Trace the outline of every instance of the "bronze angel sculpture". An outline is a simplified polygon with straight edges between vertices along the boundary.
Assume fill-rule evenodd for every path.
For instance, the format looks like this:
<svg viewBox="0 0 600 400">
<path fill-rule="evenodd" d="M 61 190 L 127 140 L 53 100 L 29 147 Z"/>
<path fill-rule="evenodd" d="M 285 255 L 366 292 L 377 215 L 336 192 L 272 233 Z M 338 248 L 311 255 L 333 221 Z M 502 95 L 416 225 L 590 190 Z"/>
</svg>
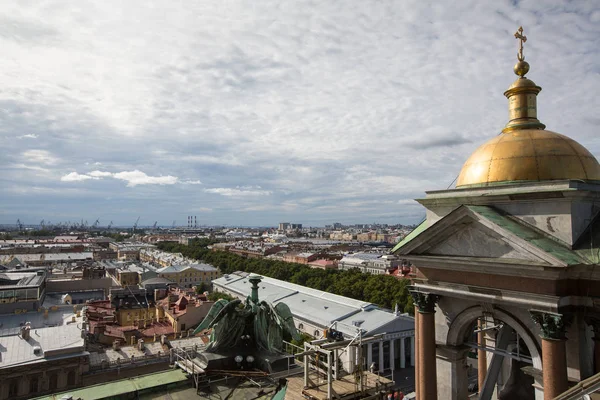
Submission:
<svg viewBox="0 0 600 400">
<path fill-rule="evenodd" d="M 216 302 L 200 325 L 195 329 L 194 334 L 198 333 L 203 330 L 212 328 L 210 343 L 205 351 L 215 353 L 237 347 L 247 347 L 270 353 L 278 353 L 282 352 L 284 331 L 288 333 L 294 339 L 299 340 L 300 336 L 294 324 L 293 317 L 289 308 L 285 303 L 279 303 L 274 306 L 270 302 L 258 300 L 258 284 L 263 278 L 254 274 L 248 278 L 252 285 L 251 295 L 247 297 L 244 304 L 241 300 L 228 301 L 223 299 Z"/>
</svg>

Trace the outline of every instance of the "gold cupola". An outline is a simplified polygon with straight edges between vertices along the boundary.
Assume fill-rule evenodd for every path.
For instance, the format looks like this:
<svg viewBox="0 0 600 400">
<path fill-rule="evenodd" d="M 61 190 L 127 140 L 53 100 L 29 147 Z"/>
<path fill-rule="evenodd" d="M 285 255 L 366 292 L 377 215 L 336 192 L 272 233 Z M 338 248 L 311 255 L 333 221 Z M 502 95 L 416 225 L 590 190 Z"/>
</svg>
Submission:
<svg viewBox="0 0 600 400">
<path fill-rule="evenodd" d="M 545 126 L 537 118 L 537 95 L 542 89 L 524 75 L 529 71 L 529 65 L 525 60 L 523 54 L 523 45 L 527 39 L 523 34 L 523 30 L 521 26 L 514 36 L 521 41 L 514 71 L 519 77 L 504 94 L 509 100 L 509 121 L 500 134 L 480 146 L 465 162 L 458 177 L 456 187 L 489 186 L 498 184 L 515 183 L 526 181 L 564 180 L 571 179 L 600 181 L 600 165 L 594 156 L 584 147 L 575 141 L 563 135 L 545 130 Z"/>
</svg>

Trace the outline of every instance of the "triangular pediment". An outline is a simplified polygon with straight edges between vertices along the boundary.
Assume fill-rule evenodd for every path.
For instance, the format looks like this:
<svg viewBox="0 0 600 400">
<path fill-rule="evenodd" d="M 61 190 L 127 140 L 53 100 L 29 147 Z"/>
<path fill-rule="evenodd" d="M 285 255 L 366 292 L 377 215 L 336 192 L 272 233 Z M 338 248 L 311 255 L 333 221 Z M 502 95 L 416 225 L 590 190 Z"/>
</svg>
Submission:
<svg viewBox="0 0 600 400">
<path fill-rule="evenodd" d="M 539 257 L 511 242 L 497 232 L 475 221 L 470 221 L 470 223 L 466 223 L 462 228 L 440 242 L 430 247 L 421 254 L 487 258 L 498 258 L 542 262 L 546 262 Z"/>
<path fill-rule="evenodd" d="M 522 222 L 512 218 L 489 206 L 461 206 L 427 228 L 422 230 L 407 242 L 399 244 L 394 250 L 395 254 L 405 257 L 415 256 L 445 258 L 456 258 L 475 259 L 485 262 L 496 262 L 520 264 L 530 264 L 556 266 L 562 266 L 585 263 L 585 261 L 563 244 L 547 237 L 542 233 Z"/>
</svg>

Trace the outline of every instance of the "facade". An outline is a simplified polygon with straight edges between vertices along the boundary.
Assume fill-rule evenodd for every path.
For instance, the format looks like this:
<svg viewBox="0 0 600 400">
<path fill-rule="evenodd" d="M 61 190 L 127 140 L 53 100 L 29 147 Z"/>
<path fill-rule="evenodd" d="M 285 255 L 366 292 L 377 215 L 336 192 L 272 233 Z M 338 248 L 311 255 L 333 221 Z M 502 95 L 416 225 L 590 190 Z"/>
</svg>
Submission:
<svg viewBox="0 0 600 400">
<path fill-rule="evenodd" d="M 24 272 L 18 271 L 0 271 L 0 314 L 20 312 L 37 311 L 43 302 L 46 292 L 46 275 L 45 271 Z"/>
<path fill-rule="evenodd" d="M 215 302 L 207 301 L 205 297 L 197 295 L 192 291 L 187 291 L 176 288 L 172 288 L 167 294 L 165 298 L 157 302 L 156 306 L 157 310 L 157 315 L 160 319 L 164 317 L 167 322 L 171 324 L 175 333 L 181 333 L 197 326 L 206 316 Z"/>
<path fill-rule="evenodd" d="M 303 264 L 305 265 L 318 259 L 318 254 L 314 253 L 306 252 L 301 252 L 299 253 L 287 253 L 283 255 L 283 261 L 293 263 Z"/>
<path fill-rule="evenodd" d="M 369 253 L 354 253 L 345 255 L 338 263 L 338 268 L 346 270 L 354 269 L 358 269 L 362 272 L 374 274 L 385 274 L 389 271 L 397 268 L 403 263 L 398 257 L 391 255 L 385 255 Z"/>
<path fill-rule="evenodd" d="M 174 265 L 157 270 L 158 277 L 168 279 L 173 282 L 178 284 L 181 287 L 186 287 L 190 288 L 201 283 L 211 283 L 212 281 L 220 276 L 218 269 L 208 264 L 191 264 L 187 265 Z"/>
<path fill-rule="evenodd" d="M 124 287 L 127 286 L 137 286 L 140 282 L 140 274 L 138 271 L 120 268 L 117 268 L 116 273 L 116 278 L 119 284 Z"/>
<path fill-rule="evenodd" d="M 89 368 L 89 355 L 85 350 L 85 344 L 81 330 L 76 324 L 36 329 L 32 329 L 27 325 L 23 326 L 18 334 L 12 334 L 0 337 L 0 347 L 2 351 L 0 361 L 0 399 L 27 399 L 40 395 L 76 387 L 81 384 L 82 376 Z"/>
<path fill-rule="evenodd" d="M 417 200 L 426 208 L 426 220 L 394 248 L 394 253 L 411 261 L 417 269 L 412 293 L 416 307 L 417 354 L 416 375 L 417 398 L 426 400 L 467 398 L 467 353 L 477 354 L 479 399 L 553 399 L 574 384 L 600 372 L 600 275 L 597 269 L 600 251 L 598 210 L 600 205 L 600 164 L 583 146 L 565 136 L 547 130 L 537 118 L 536 97 L 541 89 L 525 76 L 530 66 L 522 59 L 522 46 L 515 72 L 519 77 L 504 94 L 509 100 L 510 120 L 502 132 L 477 149 L 465 163 L 458 178 L 456 189 L 427 192 L 426 198 Z M 514 37 L 523 38 L 521 28 Z"/>
<path fill-rule="evenodd" d="M 381 340 L 363 346 L 362 368 L 367 369 L 374 363 L 378 372 L 391 371 L 412 365 L 414 361 L 414 318 L 383 310 L 373 304 L 344 297 L 275 279 L 264 277 L 260 283 L 261 298 L 275 305 L 281 301 L 289 306 L 298 330 L 317 339 L 323 338 L 325 330 L 332 328 L 342 333 L 345 339 L 350 339 L 381 334 Z M 247 273 L 238 272 L 219 278 L 213 282 L 213 290 L 229 294 L 243 300 L 252 292 Z M 346 352 L 340 356 L 340 363 L 346 371 L 353 372 L 360 363 L 356 353 Z"/>
</svg>

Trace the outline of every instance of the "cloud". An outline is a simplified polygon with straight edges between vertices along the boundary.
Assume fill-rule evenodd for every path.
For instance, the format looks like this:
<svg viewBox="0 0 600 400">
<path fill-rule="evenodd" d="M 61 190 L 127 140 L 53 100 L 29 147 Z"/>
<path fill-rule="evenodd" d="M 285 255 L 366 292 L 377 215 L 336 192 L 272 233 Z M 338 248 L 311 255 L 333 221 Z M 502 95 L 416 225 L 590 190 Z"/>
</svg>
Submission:
<svg viewBox="0 0 600 400">
<path fill-rule="evenodd" d="M 157 0 L 147 8 L 142 0 L 82 2 L 76 11 L 60 6 L 60 1 L 30 2 L 25 8 L 19 0 L 4 0 L 0 9 L 0 43 L 6 61 L 0 64 L 0 186 L 25 188 L 2 202 L 3 209 L 19 209 L 48 220 L 50 211 L 79 219 L 86 214 L 105 214 L 107 219 L 131 224 L 131 214 L 143 209 L 152 225 L 157 215 L 164 215 L 166 225 L 201 206 L 212 209 L 203 224 L 276 224 L 280 218 L 306 223 L 359 222 L 413 222 L 424 209 L 409 199 L 423 197 L 426 190 L 446 189 L 458 174 L 464 161 L 480 144 L 495 136 L 506 124 L 508 105 L 503 93 L 516 78 L 512 72 L 518 45 L 512 34 L 522 24 L 528 38 L 524 53 L 532 68 L 528 76 L 543 89 L 538 98 L 539 118 L 549 129 L 571 136 L 595 154 L 600 154 L 600 139 L 597 134 L 600 84 L 599 10 L 589 2 L 476 2 L 472 0 L 456 3 L 409 0 L 368 2 L 349 0 L 346 7 L 323 1 L 188 2 L 185 8 L 172 7 L 168 0 Z M 24 194 L 28 187 L 49 187 L 65 194 L 57 201 Z M 112 201 L 92 203 L 90 199 L 105 198 L 108 191 Z M 15 211 L 6 220 L 25 217 Z"/>
<path fill-rule="evenodd" d="M 60 160 L 48 151 L 36 149 L 28 150 L 22 153 L 22 158 L 27 161 L 40 164 L 49 165 L 53 165 L 58 164 Z"/>
<path fill-rule="evenodd" d="M 112 177 L 113 175 L 113 173 L 103 171 L 95 170 L 87 174 L 90 176 L 98 178 L 107 177 Z"/>
<path fill-rule="evenodd" d="M 66 182 L 76 182 L 89 180 L 94 178 L 92 177 L 84 174 L 80 174 L 76 172 L 72 172 L 70 173 L 65 175 L 60 178 L 61 181 Z"/>
<path fill-rule="evenodd" d="M 166 176 L 150 176 L 138 170 L 132 171 L 126 171 L 115 173 L 112 176 L 116 179 L 123 180 L 127 182 L 127 186 L 133 187 L 139 185 L 147 185 L 151 184 L 162 185 L 172 185 L 178 183 L 178 178 L 170 175 Z"/>
<path fill-rule="evenodd" d="M 267 196 L 272 194 L 272 192 L 267 190 L 263 190 L 260 186 L 255 187 L 249 186 L 239 186 L 234 188 L 212 188 L 203 190 L 207 193 L 214 194 L 218 194 L 223 196 L 232 197 L 255 196 Z"/>
<path fill-rule="evenodd" d="M 143 172 L 138 170 L 116 172 L 116 173 L 105 171 L 94 170 L 86 174 L 80 174 L 75 171 L 61 177 L 61 181 L 67 181 L 71 182 L 76 181 L 83 181 L 91 179 L 98 180 L 105 178 L 112 178 L 127 182 L 127 187 L 134 187 L 140 185 L 173 185 L 179 183 L 185 185 L 198 185 L 202 183 L 198 180 L 190 180 L 180 181 L 177 177 L 169 175 L 165 176 L 150 176 Z"/>
</svg>

